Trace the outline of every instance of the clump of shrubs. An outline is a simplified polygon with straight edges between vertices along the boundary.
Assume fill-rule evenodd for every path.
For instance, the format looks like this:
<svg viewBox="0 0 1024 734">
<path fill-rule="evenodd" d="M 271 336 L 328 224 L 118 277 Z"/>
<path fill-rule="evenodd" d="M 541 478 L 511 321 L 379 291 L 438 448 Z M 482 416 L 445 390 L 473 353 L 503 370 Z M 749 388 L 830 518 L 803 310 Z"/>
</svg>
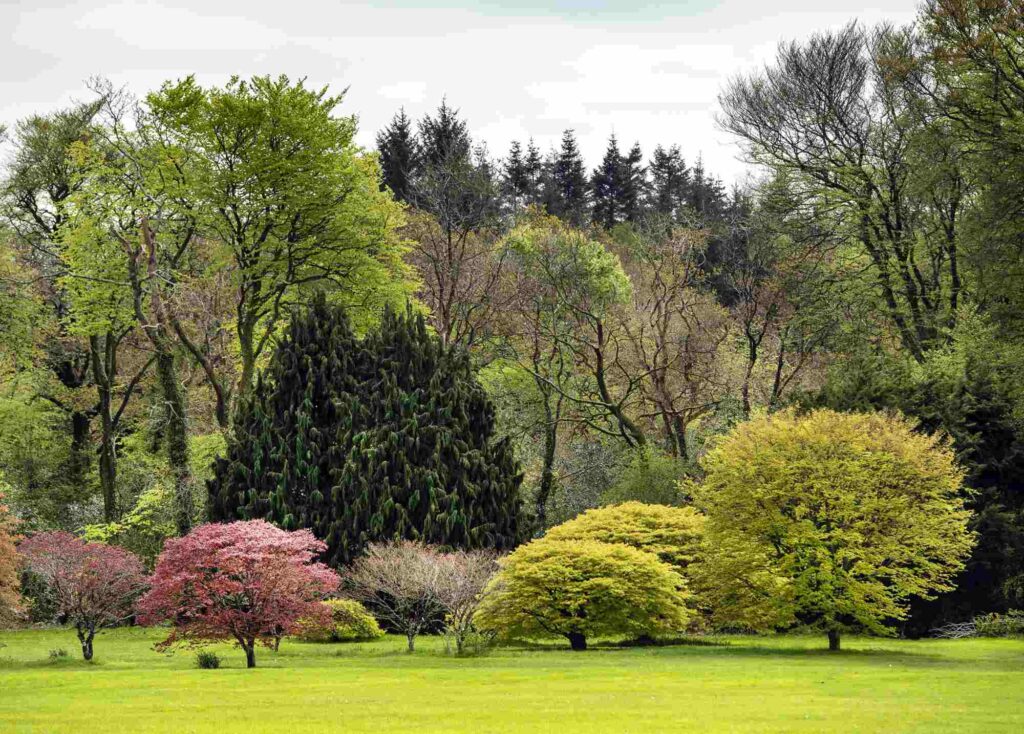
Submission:
<svg viewBox="0 0 1024 734">
<path fill-rule="evenodd" d="M 198 651 L 195 658 L 196 667 L 203 669 L 217 669 L 220 667 L 221 661 L 218 655 L 211 651 Z"/>
<path fill-rule="evenodd" d="M 1024 636 L 1024 610 L 1011 610 L 1003 614 L 994 613 L 978 616 L 974 620 L 975 635 L 981 637 L 1011 637 Z"/>
<path fill-rule="evenodd" d="M 67 650 L 63 648 L 55 648 L 50 650 L 48 654 L 51 661 L 58 661 L 66 659 L 70 656 Z"/>
<path fill-rule="evenodd" d="M 321 603 L 329 610 L 329 617 L 299 619 L 297 635 L 300 639 L 311 642 L 328 642 L 367 641 L 381 638 L 386 634 L 376 620 L 359 601 L 348 599 L 329 599 Z"/>
</svg>

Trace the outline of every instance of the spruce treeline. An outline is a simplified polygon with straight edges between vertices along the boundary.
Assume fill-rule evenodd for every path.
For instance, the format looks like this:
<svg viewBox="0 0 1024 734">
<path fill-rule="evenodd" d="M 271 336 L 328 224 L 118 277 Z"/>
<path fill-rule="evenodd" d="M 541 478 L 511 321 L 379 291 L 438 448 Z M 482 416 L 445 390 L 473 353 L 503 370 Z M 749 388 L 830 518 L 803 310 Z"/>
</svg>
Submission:
<svg viewBox="0 0 1024 734">
<path fill-rule="evenodd" d="M 507 154 L 492 166 L 484 146 L 475 146 L 467 123 L 456 110 L 443 101 L 434 115 L 426 115 L 415 125 L 402 109 L 376 137 L 382 170 L 382 186 L 391 190 L 396 198 L 442 219 L 455 213 L 458 219 L 479 218 L 479 212 L 514 212 L 533 205 L 579 228 L 593 223 L 608 229 L 621 222 L 635 223 L 651 215 L 679 223 L 704 226 L 723 223 L 738 205 L 717 178 L 709 175 L 699 158 L 691 169 L 686 163 L 678 146 L 657 146 L 648 162 L 638 142 L 622 151 L 614 134 L 610 137 L 604 158 L 589 176 L 574 130 L 565 130 L 557 147 L 544 155 L 531 138 L 525 147 L 518 141 L 513 141 Z"/>
<path fill-rule="evenodd" d="M 508 441 L 494 439 L 494 410 L 474 377 L 467 355 L 460 349 L 442 346 L 416 314 L 386 312 L 379 328 L 360 339 L 353 332 L 344 313 L 318 295 L 306 311 L 296 314 L 255 391 L 238 405 L 226 457 L 218 459 L 209 489 L 212 520 L 264 518 L 288 529 L 308 527 L 328 544 L 327 561 L 337 566 L 349 563 L 369 542 L 405 538 L 458 548 L 512 548 L 526 531 L 517 492 L 522 478 Z"/>
</svg>

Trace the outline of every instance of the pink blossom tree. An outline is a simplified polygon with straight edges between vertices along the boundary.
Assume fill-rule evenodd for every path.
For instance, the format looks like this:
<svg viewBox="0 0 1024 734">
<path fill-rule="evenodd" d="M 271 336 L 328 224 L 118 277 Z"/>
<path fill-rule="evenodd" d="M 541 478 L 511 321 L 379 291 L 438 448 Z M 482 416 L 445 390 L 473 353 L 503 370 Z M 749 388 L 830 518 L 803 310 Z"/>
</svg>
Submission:
<svg viewBox="0 0 1024 734">
<path fill-rule="evenodd" d="M 99 630 L 125 623 L 132 615 L 135 601 L 145 588 L 145 576 L 143 564 L 138 557 L 123 548 L 85 541 L 67 532 L 42 532 L 32 536 L 22 542 L 19 548 L 25 567 L 45 583 L 54 601 L 57 618 L 75 627 L 84 659 L 91 660 L 93 656 L 93 640 Z"/>
<path fill-rule="evenodd" d="M 337 588 L 339 581 L 337 574 L 314 559 L 327 548 L 307 530 L 284 531 L 262 520 L 200 526 L 184 537 L 167 541 L 150 582 L 151 589 L 139 603 L 140 622 L 147 625 L 169 620 L 175 626 L 169 637 L 158 645 L 159 650 L 181 643 L 195 645 L 218 640 L 234 640 L 244 650 L 248 667 L 255 667 L 255 646 L 258 641 L 271 647 L 280 636 L 294 632 L 300 619 L 312 619 L 330 613 L 320 601 Z"/>
</svg>

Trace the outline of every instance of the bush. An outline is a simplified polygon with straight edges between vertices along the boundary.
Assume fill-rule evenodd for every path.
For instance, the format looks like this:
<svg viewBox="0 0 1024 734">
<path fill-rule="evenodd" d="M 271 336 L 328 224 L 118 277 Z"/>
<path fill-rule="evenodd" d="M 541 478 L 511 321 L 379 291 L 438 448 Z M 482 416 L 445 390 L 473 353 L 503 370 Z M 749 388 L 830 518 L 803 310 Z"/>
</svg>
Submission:
<svg viewBox="0 0 1024 734">
<path fill-rule="evenodd" d="M 1024 610 L 1011 610 L 1003 614 L 994 613 L 980 616 L 974 618 L 975 634 L 982 637 L 1009 637 L 1024 636 Z"/>
<path fill-rule="evenodd" d="M 552 540 L 590 540 L 607 543 L 619 543 L 652 553 L 681 572 L 696 558 L 702 537 L 705 519 L 698 511 L 689 507 L 673 507 L 657 504 L 648 504 L 634 501 L 587 511 L 573 519 L 549 530 L 546 537 Z"/>
<path fill-rule="evenodd" d="M 476 625 L 482 632 L 494 632 L 504 637 L 566 637 L 574 650 L 586 650 L 587 638 L 600 635 L 632 635 L 679 631 L 685 628 L 689 614 L 686 605 L 685 581 L 675 570 L 652 554 L 623 545 L 586 541 L 562 541 L 543 538 L 522 546 L 499 562 L 501 570 L 488 586 L 487 594 L 476 615 Z"/>
<path fill-rule="evenodd" d="M 55 648 L 50 650 L 49 651 L 48 656 L 51 661 L 57 661 L 68 658 L 69 654 L 67 650 L 63 648 Z"/>
<path fill-rule="evenodd" d="M 221 661 L 218 655 L 211 651 L 198 651 L 195 657 L 196 667 L 203 669 L 217 669 L 220 667 Z"/>
<path fill-rule="evenodd" d="M 297 635 L 301 639 L 312 642 L 333 642 L 373 640 L 383 637 L 385 633 L 376 620 L 359 601 L 347 599 L 330 599 L 321 603 L 329 609 L 329 620 L 304 618 L 298 622 L 299 628 Z"/>
</svg>

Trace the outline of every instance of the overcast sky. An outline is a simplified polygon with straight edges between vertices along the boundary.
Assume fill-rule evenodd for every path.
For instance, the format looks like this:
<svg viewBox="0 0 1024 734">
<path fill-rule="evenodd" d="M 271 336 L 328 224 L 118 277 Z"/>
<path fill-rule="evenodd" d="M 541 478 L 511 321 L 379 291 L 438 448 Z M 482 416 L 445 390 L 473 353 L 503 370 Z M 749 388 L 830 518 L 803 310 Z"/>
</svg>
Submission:
<svg viewBox="0 0 1024 734">
<path fill-rule="evenodd" d="M 315 2 L 308 0 L 188 0 L 137 2 L 0 0 L 0 28 L 5 35 L 0 50 L 0 123 L 10 124 L 29 113 L 50 111 L 87 96 L 84 80 L 100 74 L 140 95 L 165 80 L 194 73 L 203 84 L 222 84 L 232 75 L 285 74 L 349 91 L 342 109 L 360 117 L 359 141 L 367 146 L 400 106 L 417 119 L 445 97 L 466 116 L 476 139 L 486 141 L 493 156 L 502 156 L 511 140 L 532 137 L 547 151 L 565 127 L 575 127 L 589 166 L 595 166 L 613 130 L 624 145 L 640 139 L 647 154 L 656 142 L 680 144 L 689 161 L 702 154 L 708 169 L 732 183 L 746 170 L 731 139 L 714 127 L 718 90 L 730 76 L 755 69 L 773 56 L 776 44 L 851 20 L 907 22 L 914 17 L 917 0 L 677 0 L 673 2 L 556 0 L 407 0 L 393 3 Z"/>
</svg>

